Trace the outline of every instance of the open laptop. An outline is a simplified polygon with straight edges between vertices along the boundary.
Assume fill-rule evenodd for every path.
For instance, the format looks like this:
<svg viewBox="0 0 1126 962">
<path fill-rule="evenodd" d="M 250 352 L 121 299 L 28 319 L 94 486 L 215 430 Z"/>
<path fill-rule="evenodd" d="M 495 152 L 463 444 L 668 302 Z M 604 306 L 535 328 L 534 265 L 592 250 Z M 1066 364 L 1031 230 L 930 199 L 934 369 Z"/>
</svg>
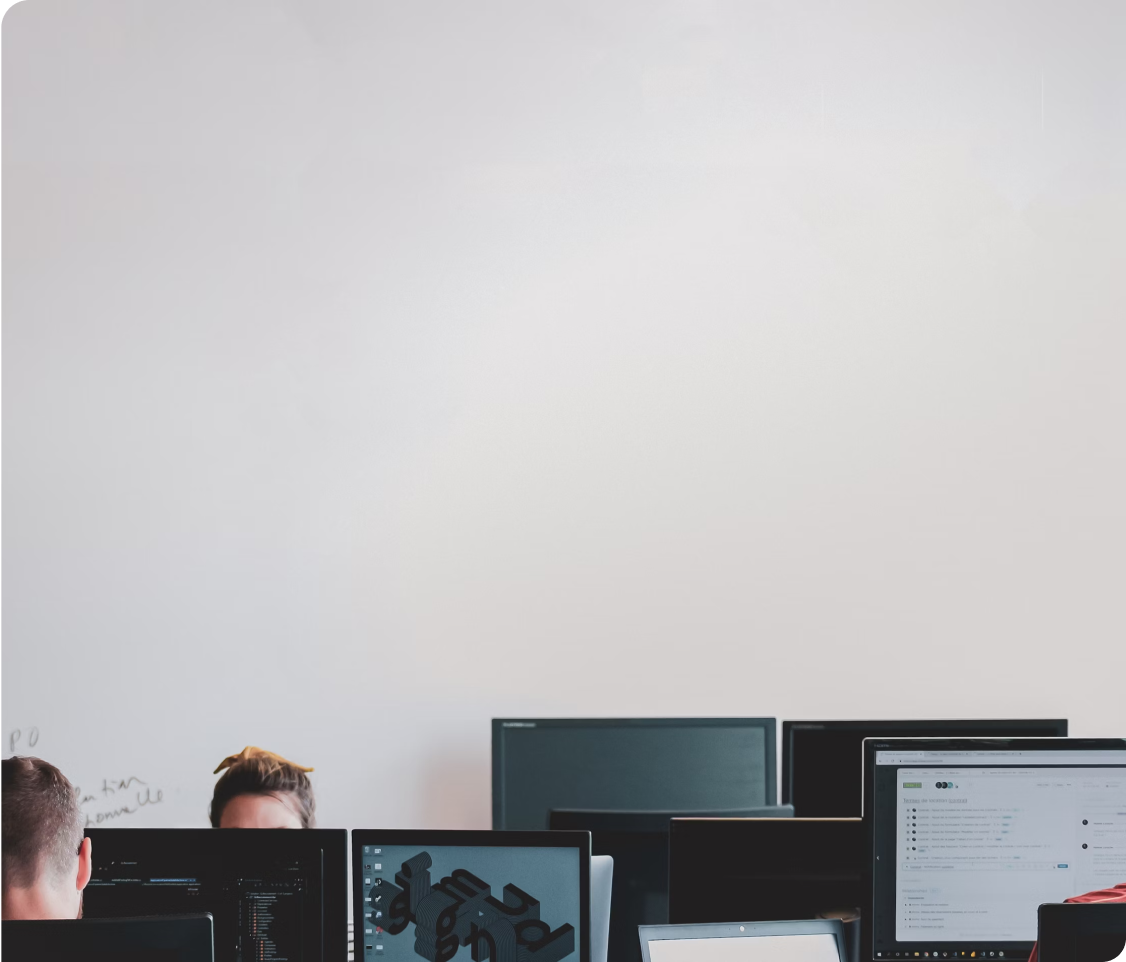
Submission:
<svg viewBox="0 0 1126 962">
<path fill-rule="evenodd" d="M 550 812 L 549 826 L 553 830 L 590 831 L 593 853 L 612 856 L 615 860 L 613 905 L 608 950 L 615 962 L 640 962 L 637 935 L 637 926 L 666 924 L 671 921 L 668 907 L 670 824 L 674 818 L 687 816 L 738 817 L 758 819 L 792 814 L 792 807 L 769 806 L 727 811 L 690 812 L 686 811 L 638 811 L 555 809 Z M 738 913 L 720 917 L 679 921 L 727 921 L 758 917 Z M 764 918 L 796 919 L 799 915 L 773 915 Z"/>
<path fill-rule="evenodd" d="M 547 962 L 591 962 L 590 834 L 583 832 L 401 830 L 355 830 L 351 831 L 356 962 L 416 962 L 420 957 L 448 962 L 470 962 L 474 959 L 530 958 Z"/>
<path fill-rule="evenodd" d="M 842 922 L 835 920 L 780 921 L 686 925 L 638 926 L 643 962 L 841 962 L 845 957 L 845 937 Z"/>
<path fill-rule="evenodd" d="M 678 924 L 835 918 L 844 921 L 849 962 L 859 958 L 863 836 L 861 819 L 786 818 L 782 819 L 673 819 L 669 847 L 669 922 Z"/>
</svg>

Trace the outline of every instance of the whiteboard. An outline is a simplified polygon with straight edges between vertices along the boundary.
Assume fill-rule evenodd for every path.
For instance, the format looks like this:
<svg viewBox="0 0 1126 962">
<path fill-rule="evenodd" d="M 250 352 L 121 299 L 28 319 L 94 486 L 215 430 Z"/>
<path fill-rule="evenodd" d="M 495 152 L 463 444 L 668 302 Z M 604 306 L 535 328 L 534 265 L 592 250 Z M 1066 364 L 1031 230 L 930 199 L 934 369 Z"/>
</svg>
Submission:
<svg viewBox="0 0 1126 962">
<path fill-rule="evenodd" d="M 1126 476 L 1122 219 L 1126 176 L 1122 3 L 700 2 L 533 4 L 58 1 L 12 7 L 3 23 L 3 750 L 40 752 L 79 784 L 96 825 L 204 825 L 217 762 L 251 743 L 314 767 L 321 825 L 483 827 L 490 823 L 489 718 L 528 715 L 773 715 L 779 718 L 1065 716 L 1079 735 L 1123 735 L 1120 659 Z"/>
</svg>

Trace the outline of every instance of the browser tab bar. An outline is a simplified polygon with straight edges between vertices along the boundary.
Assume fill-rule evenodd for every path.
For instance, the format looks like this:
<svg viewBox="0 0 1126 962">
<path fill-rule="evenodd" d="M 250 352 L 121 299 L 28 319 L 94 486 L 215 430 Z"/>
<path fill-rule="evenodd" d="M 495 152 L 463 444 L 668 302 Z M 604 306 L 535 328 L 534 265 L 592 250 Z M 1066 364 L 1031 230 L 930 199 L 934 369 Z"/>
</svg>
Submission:
<svg viewBox="0 0 1126 962">
<path fill-rule="evenodd" d="M 939 750 L 896 750 L 876 751 L 876 765 L 956 764 L 1024 765 L 1126 765 L 1126 748 L 1087 751 L 1051 750 L 973 750 L 969 751 Z"/>
</svg>

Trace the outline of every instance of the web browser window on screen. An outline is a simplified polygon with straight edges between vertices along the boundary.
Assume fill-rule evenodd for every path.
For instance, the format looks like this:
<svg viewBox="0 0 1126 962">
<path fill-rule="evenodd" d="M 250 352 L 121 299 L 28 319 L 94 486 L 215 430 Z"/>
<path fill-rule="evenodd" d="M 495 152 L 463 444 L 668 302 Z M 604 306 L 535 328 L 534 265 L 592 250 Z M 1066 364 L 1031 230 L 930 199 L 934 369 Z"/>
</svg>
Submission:
<svg viewBox="0 0 1126 962">
<path fill-rule="evenodd" d="M 1042 752 L 993 753 L 987 758 L 967 758 L 965 753 L 927 752 L 916 760 L 903 753 L 877 758 L 877 817 L 875 826 L 878 855 L 874 880 L 877 914 L 873 948 L 878 957 L 906 956 L 921 948 L 959 955 L 963 951 L 1018 956 L 1017 946 L 1037 939 L 1037 906 L 1122 882 L 1126 877 L 1126 752 Z M 887 828 L 894 824 L 894 843 Z M 894 822 L 888 817 L 894 804 Z"/>
<path fill-rule="evenodd" d="M 947 938 L 1021 940 L 1036 938 L 1035 915 L 1029 908 L 1117 883 L 1126 877 L 1126 814 L 1123 796 L 1126 774 L 1112 779 L 1098 769 L 1067 769 L 1051 775 L 1036 769 L 987 770 L 953 769 L 901 769 L 903 785 L 896 829 L 903 861 L 897 876 L 897 940 L 926 939 L 937 929 Z M 998 887 L 997 872 L 1006 872 L 1004 885 Z"/>
</svg>

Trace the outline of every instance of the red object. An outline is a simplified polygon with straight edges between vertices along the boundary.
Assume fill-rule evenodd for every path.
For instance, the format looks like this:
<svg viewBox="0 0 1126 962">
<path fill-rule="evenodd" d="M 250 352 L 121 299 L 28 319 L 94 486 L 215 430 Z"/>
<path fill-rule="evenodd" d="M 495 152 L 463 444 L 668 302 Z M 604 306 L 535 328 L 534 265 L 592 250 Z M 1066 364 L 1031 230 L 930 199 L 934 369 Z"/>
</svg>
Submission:
<svg viewBox="0 0 1126 962">
<path fill-rule="evenodd" d="M 1117 903 L 1126 902 L 1126 883 L 1117 885 L 1112 888 L 1104 889 L 1065 899 L 1065 903 Z M 1033 947 L 1028 962 L 1038 962 L 1038 944 Z"/>
</svg>

